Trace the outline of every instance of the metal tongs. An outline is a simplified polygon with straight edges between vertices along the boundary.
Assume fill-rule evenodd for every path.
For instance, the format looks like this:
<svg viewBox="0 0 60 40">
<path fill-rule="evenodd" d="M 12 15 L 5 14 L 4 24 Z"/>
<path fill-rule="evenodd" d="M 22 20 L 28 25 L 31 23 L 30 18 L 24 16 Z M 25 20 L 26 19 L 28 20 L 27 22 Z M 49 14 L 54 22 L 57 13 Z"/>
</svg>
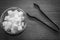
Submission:
<svg viewBox="0 0 60 40">
<path fill-rule="evenodd" d="M 40 13 L 47 19 L 54 25 L 56 25 L 54 26 L 58 29 L 55 29 L 50 26 L 41 20 L 35 17 L 30 15 L 27 13 L 28 16 L 34 20 L 36 20 L 42 23 L 52 30 L 56 32 L 60 31 L 59 30 L 59 28 L 49 17 L 45 14 L 44 13 L 40 8 L 39 5 L 38 5 L 35 3 L 33 3 L 35 8 L 36 8 L 40 11 L 38 12 L 42 12 Z"/>
</svg>

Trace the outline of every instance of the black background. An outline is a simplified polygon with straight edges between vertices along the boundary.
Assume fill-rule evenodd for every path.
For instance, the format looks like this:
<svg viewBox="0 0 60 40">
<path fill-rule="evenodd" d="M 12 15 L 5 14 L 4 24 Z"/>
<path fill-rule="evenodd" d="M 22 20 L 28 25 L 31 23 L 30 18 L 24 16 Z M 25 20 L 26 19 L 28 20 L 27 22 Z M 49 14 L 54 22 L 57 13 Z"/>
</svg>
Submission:
<svg viewBox="0 0 60 40">
<path fill-rule="evenodd" d="M 34 1 L 35 2 L 41 7 L 42 11 L 44 11 L 45 14 L 50 18 L 60 27 L 60 0 L 0 0 L 0 14 L 2 14 L 7 8 L 14 7 L 18 7 L 29 13 L 30 15 L 35 16 L 40 19 L 40 16 L 38 10 L 36 10 L 33 6 Z M 39 39 L 46 40 L 44 39 L 53 40 L 59 40 L 60 38 L 60 34 L 58 33 L 56 33 L 52 31 L 47 28 L 46 27 L 46 26 L 40 23 L 41 24 L 39 24 L 34 21 L 30 21 L 32 20 L 27 19 L 28 24 L 26 29 L 22 34 L 17 37 L 13 37 L 5 34 L 1 28 L 0 31 L 0 40 L 41 40 Z M 42 19 L 42 18 L 41 17 L 41 19 Z"/>
</svg>

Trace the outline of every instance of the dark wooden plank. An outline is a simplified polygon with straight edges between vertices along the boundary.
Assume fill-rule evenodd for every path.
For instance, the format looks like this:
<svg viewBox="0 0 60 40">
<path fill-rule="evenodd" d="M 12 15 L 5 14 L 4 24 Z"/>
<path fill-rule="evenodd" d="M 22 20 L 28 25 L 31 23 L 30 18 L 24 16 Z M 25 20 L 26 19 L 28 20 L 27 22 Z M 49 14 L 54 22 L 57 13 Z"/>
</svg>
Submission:
<svg viewBox="0 0 60 40">
<path fill-rule="evenodd" d="M 39 14 L 37 13 L 39 13 L 33 6 L 33 2 L 36 2 L 38 5 L 39 3 L 39 5 L 46 15 L 50 18 L 60 27 L 60 0 L 0 0 L 0 14 L 2 14 L 4 10 L 10 7 L 19 7 L 23 9 L 25 11 L 29 13 L 29 14 L 37 17 L 40 18 Z M 21 35 L 23 36 L 18 36 L 17 38 L 13 37 L 12 37 L 5 35 L 3 31 L 0 32 L 0 39 L 3 40 L 7 39 L 8 40 L 12 39 L 13 40 L 13 39 L 18 40 L 16 39 L 21 40 L 19 39 L 26 40 L 35 40 L 40 39 L 38 40 L 42 39 L 55 40 L 55 39 L 58 40 L 59 37 L 57 36 L 60 35 L 53 32 L 49 30 L 51 29 L 46 28 L 46 26 L 40 23 L 41 24 L 35 23 L 37 22 L 31 21 L 29 20 L 28 22 L 29 26 L 28 24 L 26 31 Z M 29 21 L 30 21 L 30 22 L 29 23 Z M 0 28 L 0 30 L 1 30 L 1 29 Z M 4 36 L 4 37 L 3 38 L 3 36 Z"/>
</svg>

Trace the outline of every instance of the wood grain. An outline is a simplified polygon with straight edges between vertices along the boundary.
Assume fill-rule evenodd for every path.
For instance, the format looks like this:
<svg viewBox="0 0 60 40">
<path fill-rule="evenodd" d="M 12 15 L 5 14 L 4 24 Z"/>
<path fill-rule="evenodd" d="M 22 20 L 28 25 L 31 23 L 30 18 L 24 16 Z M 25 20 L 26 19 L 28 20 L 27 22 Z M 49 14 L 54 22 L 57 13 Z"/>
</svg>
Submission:
<svg viewBox="0 0 60 40">
<path fill-rule="evenodd" d="M 4 10 L 10 7 L 17 7 L 21 8 L 25 11 L 29 13 L 29 14 L 37 17 L 37 18 L 41 18 L 40 17 L 38 10 L 36 10 L 33 6 L 33 2 L 37 2 L 35 3 L 39 4 L 40 8 L 41 6 L 42 12 L 43 10 L 45 14 L 50 18 L 60 27 L 60 0 L 0 0 L 0 14 L 1 14 L 5 11 Z M 41 24 L 34 22 L 36 21 L 32 21 L 30 20 L 28 21 L 27 21 L 29 25 L 28 25 L 26 30 L 23 34 L 22 32 L 22 36 L 15 37 L 7 36 L 6 33 L 5 35 L 3 31 L 0 32 L 0 39 L 3 40 L 18 40 L 16 39 L 21 40 L 19 39 L 24 40 L 38 40 L 36 39 L 40 40 L 41 39 L 46 40 L 44 39 L 52 40 L 56 40 L 54 39 L 58 40 L 60 36 L 60 34 L 58 33 L 56 33 L 47 28 L 46 27 L 46 26 L 40 23 Z M 0 15 L 0 16 L 1 16 L 2 15 Z M 1 30 L 1 29 L 0 28 L 0 30 Z M 58 35 L 59 35 L 59 36 L 58 37 Z"/>
</svg>

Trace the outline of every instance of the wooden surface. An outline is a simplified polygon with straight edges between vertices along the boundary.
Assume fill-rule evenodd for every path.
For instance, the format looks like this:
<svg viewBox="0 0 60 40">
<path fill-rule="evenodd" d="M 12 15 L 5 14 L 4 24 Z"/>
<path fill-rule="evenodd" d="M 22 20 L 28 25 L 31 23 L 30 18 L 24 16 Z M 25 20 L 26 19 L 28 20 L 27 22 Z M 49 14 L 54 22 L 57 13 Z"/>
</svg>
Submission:
<svg viewBox="0 0 60 40">
<path fill-rule="evenodd" d="M 31 15 L 35 16 L 40 19 L 40 16 L 38 10 L 34 8 L 33 3 L 36 2 L 41 8 L 44 13 L 52 20 L 60 27 L 60 0 L 1 0 L 0 3 L 0 14 L 2 14 L 5 10 L 6 9 L 10 7 L 18 7 L 23 9 L 23 10 L 27 12 Z M 45 40 L 46 39 L 51 40 L 55 40 L 56 38 L 56 40 L 60 39 L 60 34 L 58 33 L 56 33 L 51 30 L 41 23 L 38 23 L 34 21 L 28 20 L 28 24 L 27 28 L 23 34 L 22 32 L 22 35 L 15 38 L 16 37 L 12 37 L 5 35 L 7 34 L 3 34 L 5 33 L 0 29 L 1 30 L 0 35 L 0 39 L 3 40 L 21 40 L 19 39 L 24 40 L 38 40 L 42 39 Z M 41 19 L 42 19 L 42 18 L 41 17 Z"/>
</svg>

